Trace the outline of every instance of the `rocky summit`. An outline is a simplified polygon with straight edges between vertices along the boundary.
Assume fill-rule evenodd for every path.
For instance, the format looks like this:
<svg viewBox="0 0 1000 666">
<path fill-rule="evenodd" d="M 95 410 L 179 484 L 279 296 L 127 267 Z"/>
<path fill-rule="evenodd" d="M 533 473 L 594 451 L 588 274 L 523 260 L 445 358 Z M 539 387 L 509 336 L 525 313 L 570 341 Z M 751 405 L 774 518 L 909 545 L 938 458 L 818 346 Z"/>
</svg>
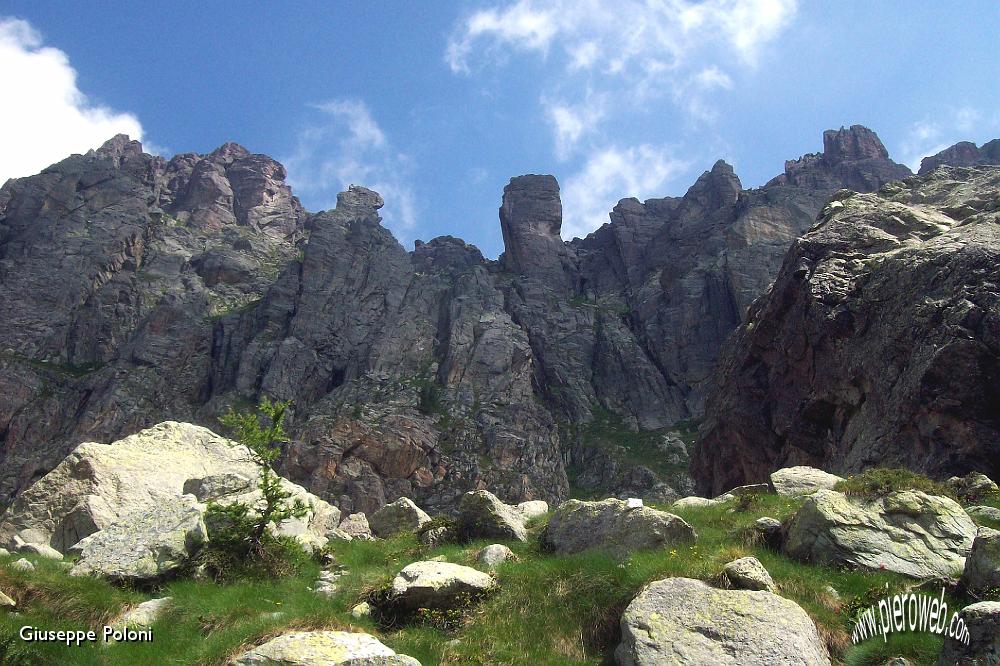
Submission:
<svg viewBox="0 0 1000 666">
<path fill-rule="evenodd" d="M 811 226 L 828 197 L 844 186 L 868 193 L 910 172 L 892 161 L 873 131 L 856 126 L 824 133 L 823 151 L 786 163 L 785 172 L 760 189 L 745 190 L 730 165 L 719 161 L 681 197 L 619 201 L 606 224 L 586 238 L 563 242 L 559 183 L 550 175 L 513 177 L 503 193 L 499 219 L 506 249 L 495 262 L 458 238 L 440 237 L 405 250 L 379 222 L 380 195 L 357 185 L 339 195 L 336 209 L 308 214 L 290 191 L 281 164 L 230 142 L 206 155 L 183 153 L 167 160 L 143 153 L 140 144 L 124 136 L 0 187 L 0 370 L 0 504 L 5 504 L 54 467 L 81 441 L 112 441 L 171 418 L 216 427 L 219 413 L 267 397 L 294 401 L 288 422 L 291 439 L 282 461 L 282 474 L 348 513 L 368 512 L 405 495 L 430 511 L 450 508 L 467 491 L 487 487 L 506 502 L 564 499 L 572 477 L 584 492 L 674 498 L 691 491 L 686 448 L 678 433 L 702 412 L 720 348 L 754 301 L 770 287 L 788 247 Z M 649 436 L 649 454 L 620 445 L 638 430 Z"/>
<path fill-rule="evenodd" d="M 744 482 L 763 481 L 778 467 L 803 464 L 838 472 L 855 472 L 875 466 L 908 467 L 941 479 L 975 470 L 995 478 L 1000 472 L 1000 346 L 1000 294 L 995 273 L 1000 257 L 1000 169 L 988 167 L 941 167 L 928 175 L 891 183 L 870 194 L 840 191 L 823 209 L 814 228 L 793 244 L 770 291 L 755 304 L 747 319 L 734 334 L 722 354 L 691 469 L 704 491 L 721 491 Z"/>
</svg>

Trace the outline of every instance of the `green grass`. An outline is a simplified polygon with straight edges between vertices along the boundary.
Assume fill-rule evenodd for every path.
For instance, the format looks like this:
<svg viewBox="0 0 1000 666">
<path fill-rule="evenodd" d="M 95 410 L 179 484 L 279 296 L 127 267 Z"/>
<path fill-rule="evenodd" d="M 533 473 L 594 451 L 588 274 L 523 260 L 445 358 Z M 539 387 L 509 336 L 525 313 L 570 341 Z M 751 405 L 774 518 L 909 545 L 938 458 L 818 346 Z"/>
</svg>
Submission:
<svg viewBox="0 0 1000 666">
<path fill-rule="evenodd" d="M 370 632 L 397 651 L 416 657 L 422 664 L 607 665 L 619 640 L 619 614 L 644 584 L 672 575 L 714 580 L 728 560 L 752 554 L 764 563 L 784 596 L 796 601 L 812 616 L 837 659 L 852 665 L 879 665 L 891 656 L 904 655 L 916 664 L 933 664 L 941 640 L 931 636 L 903 634 L 850 646 L 851 613 L 882 596 L 904 589 L 913 582 L 891 573 L 847 571 L 798 563 L 749 539 L 751 525 L 759 516 L 788 517 L 799 501 L 772 495 L 755 495 L 718 506 L 678 512 L 699 531 L 698 543 L 666 550 L 639 552 L 622 561 L 597 551 L 562 557 L 540 553 L 536 538 L 545 519 L 531 521 L 529 542 L 509 544 L 519 558 L 496 569 L 500 589 L 469 610 L 458 628 L 447 630 L 419 622 L 391 628 L 350 616 L 350 608 L 387 583 L 407 563 L 439 555 L 454 563 L 474 565 L 476 552 L 489 541 L 444 545 L 428 550 L 412 536 L 373 542 L 335 542 L 331 548 L 337 561 L 350 571 L 331 600 L 310 591 L 320 568 L 310 561 L 299 575 L 287 579 L 224 584 L 183 580 L 146 592 L 119 589 L 99 580 L 71 578 L 60 565 L 41 560 L 35 573 L 21 574 L 1 566 L 15 557 L 0 559 L 0 589 L 16 597 L 23 609 L 20 616 L 0 615 L 0 664 L 26 664 L 222 664 L 244 650 L 282 632 L 297 629 L 343 629 Z M 169 613 L 153 626 L 154 643 L 65 648 L 59 645 L 28 645 L 17 639 L 17 630 L 24 624 L 56 628 L 98 627 L 130 605 L 163 594 L 175 599 Z M 839 592 L 840 603 L 826 589 L 829 585 Z M 961 600 L 950 600 L 952 607 L 961 607 Z"/>
<path fill-rule="evenodd" d="M 835 489 L 848 495 L 872 499 L 885 496 L 894 491 L 909 490 L 917 490 L 933 495 L 945 496 L 958 501 L 958 497 L 949 486 L 907 469 L 874 468 L 848 478 L 837 483 Z"/>
</svg>

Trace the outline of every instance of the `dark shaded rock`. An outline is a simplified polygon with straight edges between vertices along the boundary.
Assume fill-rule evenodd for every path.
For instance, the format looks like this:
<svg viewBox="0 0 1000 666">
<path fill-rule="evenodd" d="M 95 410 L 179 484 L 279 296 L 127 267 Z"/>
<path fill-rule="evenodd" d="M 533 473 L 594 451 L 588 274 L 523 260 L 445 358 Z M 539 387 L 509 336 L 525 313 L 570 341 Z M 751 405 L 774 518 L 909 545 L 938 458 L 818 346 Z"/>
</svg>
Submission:
<svg viewBox="0 0 1000 666">
<path fill-rule="evenodd" d="M 692 471 L 704 492 L 712 493 L 737 484 L 765 480 L 774 469 L 801 464 L 839 472 L 856 472 L 872 466 L 909 467 L 941 478 L 975 469 L 995 477 L 1000 459 L 1000 342 L 1000 295 L 994 275 L 1000 252 L 996 190 L 1000 184 L 1000 168 L 951 169 L 885 186 L 876 194 L 839 193 L 824 209 L 815 228 L 794 244 L 771 291 L 755 304 L 748 319 L 727 345 L 692 461 Z"/>
<path fill-rule="evenodd" d="M 966 141 L 960 142 L 933 155 L 922 159 L 918 174 L 925 175 L 942 165 L 965 167 L 984 165 L 1000 165 L 1000 140 L 993 140 L 978 148 L 974 143 Z"/>
</svg>

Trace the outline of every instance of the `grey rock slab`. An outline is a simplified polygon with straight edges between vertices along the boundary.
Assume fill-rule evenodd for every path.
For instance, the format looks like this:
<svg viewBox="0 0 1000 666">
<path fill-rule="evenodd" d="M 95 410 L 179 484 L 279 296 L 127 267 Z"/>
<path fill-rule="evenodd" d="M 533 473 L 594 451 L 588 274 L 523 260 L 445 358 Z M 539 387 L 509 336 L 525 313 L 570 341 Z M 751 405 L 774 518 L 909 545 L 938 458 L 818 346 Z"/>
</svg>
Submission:
<svg viewBox="0 0 1000 666">
<path fill-rule="evenodd" d="M 420 666 L 419 662 L 411 657 L 398 654 L 369 634 L 337 631 L 314 631 L 310 632 L 293 632 L 279 636 L 243 654 L 232 661 L 232 666 Z"/>
<path fill-rule="evenodd" d="M 965 623 L 969 634 L 969 644 L 965 645 L 964 641 L 946 636 L 942 651 L 937 662 L 938 666 L 997 666 L 1000 662 L 1000 602 L 984 601 L 967 606 L 960 612 L 960 616 Z"/>
<path fill-rule="evenodd" d="M 599 502 L 586 502 L 578 500 L 569 500 L 560 505 L 552 515 L 541 536 L 541 545 L 558 554 L 569 554 L 591 549 L 603 549 L 622 555 L 638 550 L 663 548 L 681 544 L 693 543 L 697 537 L 695 530 L 679 516 L 648 507 L 628 509 L 625 500 L 607 499 Z"/>
<path fill-rule="evenodd" d="M 836 491 L 820 490 L 805 498 L 803 505 L 789 521 L 783 547 L 786 553 L 803 561 L 874 570 L 885 569 L 917 578 L 960 577 L 978 528 L 961 507 L 950 498 L 928 495 L 919 491 L 898 491 L 874 500 L 852 498 Z"/>
<path fill-rule="evenodd" d="M 745 664 L 781 664 L 789 666 L 821 666 L 830 664 L 829 656 L 813 622 L 805 611 L 794 602 L 766 591 L 724 590 L 713 588 L 701 581 L 683 578 L 670 578 L 647 585 L 628 606 L 621 618 L 622 641 L 615 653 L 617 666 L 658 666 L 664 664 L 683 666 L 741 666 Z"/>
</svg>

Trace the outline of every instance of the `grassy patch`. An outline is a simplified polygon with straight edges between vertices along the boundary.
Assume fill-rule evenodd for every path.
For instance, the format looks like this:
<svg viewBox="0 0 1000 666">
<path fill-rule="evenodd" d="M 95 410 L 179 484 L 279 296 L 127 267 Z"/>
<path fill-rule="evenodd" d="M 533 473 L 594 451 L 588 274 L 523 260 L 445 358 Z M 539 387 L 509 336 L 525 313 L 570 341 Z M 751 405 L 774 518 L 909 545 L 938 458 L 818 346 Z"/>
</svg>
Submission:
<svg viewBox="0 0 1000 666">
<path fill-rule="evenodd" d="M 518 557 L 497 567 L 498 591 L 445 623 L 419 617 L 391 627 L 350 616 L 352 607 L 386 586 L 400 569 L 413 561 L 439 556 L 450 562 L 474 566 L 477 552 L 490 541 L 444 544 L 429 550 L 414 535 L 379 541 L 333 542 L 328 549 L 349 574 L 338 580 L 339 592 L 330 599 L 312 592 L 320 566 L 308 561 L 296 575 L 276 580 L 233 581 L 228 583 L 176 581 L 151 594 L 119 589 L 99 580 L 70 578 L 58 564 L 41 561 L 37 572 L 23 575 L 1 566 L 15 557 L 0 559 L 0 588 L 16 597 L 23 607 L 21 616 L 0 615 L 0 664 L 223 664 L 234 655 L 273 636 L 295 629 L 342 629 L 369 632 L 394 649 L 417 658 L 423 664 L 598 665 L 611 663 L 613 650 L 620 640 L 618 622 L 622 610 L 646 583 L 673 575 L 713 581 L 727 561 L 750 554 L 763 561 L 783 595 L 799 603 L 812 617 L 837 660 L 857 666 L 882 664 L 890 656 L 905 656 L 916 664 L 934 664 L 941 639 L 925 635 L 903 634 L 850 646 L 850 634 L 856 613 L 884 596 L 905 589 L 914 582 L 891 573 L 848 571 L 799 563 L 748 538 L 754 521 L 764 515 L 783 520 L 797 509 L 801 500 L 759 494 L 749 500 L 678 511 L 700 533 L 696 544 L 636 553 L 622 561 L 599 551 L 559 557 L 540 552 L 536 537 L 546 518 L 529 521 L 529 543 L 508 543 Z M 131 604 L 166 594 L 175 600 L 167 614 L 153 626 L 154 643 L 66 648 L 56 645 L 27 645 L 15 637 L 22 624 L 69 629 L 99 625 Z M 950 607 L 961 607 L 963 600 L 949 600 Z"/>
<path fill-rule="evenodd" d="M 834 489 L 848 495 L 872 499 L 883 497 L 895 491 L 916 490 L 932 495 L 946 496 L 958 501 L 956 494 L 949 486 L 907 469 L 874 468 L 850 477 L 837 483 Z"/>
</svg>

